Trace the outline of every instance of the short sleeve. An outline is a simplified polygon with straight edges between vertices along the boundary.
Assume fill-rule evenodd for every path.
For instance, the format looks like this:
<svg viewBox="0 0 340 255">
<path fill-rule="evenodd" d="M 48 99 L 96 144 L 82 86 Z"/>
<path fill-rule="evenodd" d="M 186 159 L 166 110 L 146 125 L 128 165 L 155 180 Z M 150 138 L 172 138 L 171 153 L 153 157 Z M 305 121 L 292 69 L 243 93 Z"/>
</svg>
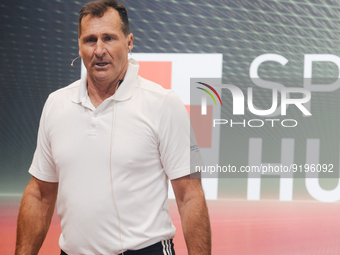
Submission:
<svg viewBox="0 0 340 255">
<path fill-rule="evenodd" d="M 56 172 L 56 168 L 55 163 L 52 156 L 51 145 L 48 133 L 48 129 L 47 125 L 48 121 L 48 99 L 44 106 L 40 121 L 38 133 L 37 144 L 32 163 L 29 169 L 29 173 L 33 176 L 40 180 L 48 182 L 58 182 L 58 178 Z"/>
<path fill-rule="evenodd" d="M 193 130 L 192 130 L 188 113 L 180 98 L 173 92 L 171 92 L 166 95 L 159 113 L 159 149 L 161 157 L 161 161 L 165 172 L 170 180 L 179 178 L 190 174 L 190 170 L 193 169 L 195 165 L 203 165 L 203 163 Z"/>
</svg>

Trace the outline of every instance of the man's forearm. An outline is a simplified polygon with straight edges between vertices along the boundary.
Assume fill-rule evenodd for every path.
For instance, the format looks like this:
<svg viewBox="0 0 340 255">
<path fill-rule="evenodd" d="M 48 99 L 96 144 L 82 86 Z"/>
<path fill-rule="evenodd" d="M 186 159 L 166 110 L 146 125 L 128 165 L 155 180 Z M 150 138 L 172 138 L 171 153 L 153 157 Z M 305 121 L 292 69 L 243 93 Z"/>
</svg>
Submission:
<svg viewBox="0 0 340 255">
<path fill-rule="evenodd" d="M 211 232 L 207 206 L 203 195 L 191 199 L 179 208 L 179 210 L 181 217 L 182 227 L 189 255 L 211 255 Z"/>
<path fill-rule="evenodd" d="M 19 212 L 17 224 L 17 238 L 15 255 L 36 255 L 39 251 L 46 236 L 51 220 L 54 211 L 55 203 L 55 199 L 52 199 L 52 203 L 38 196 L 37 196 L 28 189 L 26 189 L 23 196 Z"/>
</svg>

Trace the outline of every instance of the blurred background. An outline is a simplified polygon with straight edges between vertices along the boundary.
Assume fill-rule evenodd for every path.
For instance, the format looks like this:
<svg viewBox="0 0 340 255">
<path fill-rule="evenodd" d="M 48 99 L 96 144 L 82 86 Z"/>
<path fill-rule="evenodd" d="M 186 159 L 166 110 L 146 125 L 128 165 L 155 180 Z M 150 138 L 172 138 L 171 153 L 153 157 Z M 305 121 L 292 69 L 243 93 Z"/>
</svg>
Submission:
<svg viewBox="0 0 340 255">
<path fill-rule="evenodd" d="M 258 185 L 259 194 L 253 195 L 247 174 L 233 178 L 220 175 L 211 189 L 216 189 L 217 196 L 208 202 L 213 233 L 213 254 L 339 254 L 340 222 L 337 215 L 340 208 L 339 165 L 340 117 L 338 113 L 339 99 L 340 40 L 339 2 L 331 0 L 243 1 L 227 1 L 147 0 L 137 1 L 127 0 L 122 2 L 128 9 L 131 31 L 134 35 L 133 53 L 138 58 L 138 53 L 155 54 L 202 54 L 222 54 L 221 78 L 223 82 L 239 86 L 246 96 L 247 87 L 254 87 L 254 104 L 263 109 L 271 107 L 271 90 L 255 86 L 250 78 L 250 66 L 255 59 L 264 54 L 277 54 L 288 60 L 285 66 L 270 59 L 258 66 L 258 74 L 261 79 L 279 83 L 287 87 L 304 87 L 306 78 L 312 78 L 312 84 L 322 84 L 321 89 L 312 90 L 311 107 L 312 117 L 305 118 L 296 107 L 288 107 L 286 119 L 296 119 L 299 123 L 296 128 L 268 127 L 258 128 L 221 126 L 219 135 L 218 160 L 219 165 L 250 165 L 251 141 L 262 141 L 262 147 L 254 147 L 262 152 L 261 163 L 280 164 L 287 153 L 293 154 L 293 163 L 303 165 L 308 162 L 308 155 L 314 155 L 312 162 L 334 165 L 334 172 L 332 176 L 320 174 L 314 182 L 303 173 L 297 174 L 287 187 L 278 175 L 271 178 L 263 177 Z M 72 68 L 69 63 L 78 55 L 78 11 L 88 1 L 56 0 L 21 0 L 17 1 L 1 0 L 0 5 L 0 26 L 1 30 L 0 49 L 0 146 L 0 254 L 13 254 L 15 239 L 16 219 L 21 196 L 31 176 L 28 172 L 35 148 L 40 116 L 45 101 L 50 93 L 71 83 L 80 78 L 81 63 L 78 59 Z M 59 220 L 54 216 L 51 228 L 40 254 L 58 254 Z M 248 113 L 240 119 L 232 116 L 231 94 L 223 89 L 221 96 L 224 104 L 220 111 L 220 118 L 238 121 L 242 119 L 267 119 Z M 170 209 L 174 223 L 178 229 L 175 240 L 178 254 L 186 254 L 175 202 L 170 200 Z M 306 54 L 320 55 L 321 60 L 312 62 L 306 61 Z M 282 148 L 285 139 L 290 139 L 290 147 Z M 306 70 L 311 64 L 312 76 L 307 77 Z M 279 188 L 289 187 L 288 196 L 283 196 L 288 192 Z"/>
</svg>

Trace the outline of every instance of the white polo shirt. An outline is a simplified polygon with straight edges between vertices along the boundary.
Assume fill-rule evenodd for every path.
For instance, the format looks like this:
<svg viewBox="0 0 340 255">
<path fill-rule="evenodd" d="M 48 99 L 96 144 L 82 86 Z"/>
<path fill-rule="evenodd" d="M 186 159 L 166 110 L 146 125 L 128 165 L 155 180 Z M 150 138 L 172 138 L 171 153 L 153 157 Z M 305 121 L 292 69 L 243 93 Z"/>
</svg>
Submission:
<svg viewBox="0 0 340 255">
<path fill-rule="evenodd" d="M 165 239 L 174 238 L 175 229 L 169 216 L 167 199 L 168 187 L 168 179 L 172 180 L 190 174 L 190 155 L 192 162 L 202 165 L 200 154 L 197 150 L 190 151 L 189 145 L 195 147 L 196 141 L 190 129 L 190 123 L 187 111 L 179 98 L 173 91 L 164 89 L 159 85 L 138 76 L 139 64 L 130 58 L 126 75 L 116 94 L 114 112 L 112 159 L 112 180 L 110 180 L 110 147 L 113 101 L 113 95 L 96 108 L 91 104 L 86 87 L 86 75 L 80 80 L 51 94 L 45 104 L 40 123 L 37 147 L 29 172 L 38 179 L 49 182 L 59 182 L 57 205 L 58 214 L 61 220 L 62 233 L 59 242 L 61 249 L 70 255 L 87 254 L 117 254 L 121 252 L 119 222 L 112 198 L 110 181 L 112 182 L 114 197 L 120 217 L 123 250 L 130 249 L 140 249 Z"/>
</svg>

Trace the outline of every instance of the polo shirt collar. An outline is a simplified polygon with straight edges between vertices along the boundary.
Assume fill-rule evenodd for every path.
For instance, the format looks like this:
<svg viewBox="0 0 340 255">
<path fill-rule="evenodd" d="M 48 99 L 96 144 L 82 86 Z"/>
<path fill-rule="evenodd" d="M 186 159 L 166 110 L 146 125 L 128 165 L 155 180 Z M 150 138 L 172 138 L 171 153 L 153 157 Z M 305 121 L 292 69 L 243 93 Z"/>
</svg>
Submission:
<svg viewBox="0 0 340 255">
<path fill-rule="evenodd" d="M 131 58 L 129 60 L 129 65 L 123 81 L 119 87 L 116 93 L 115 100 L 120 101 L 124 101 L 130 98 L 133 94 L 135 90 L 135 88 L 137 84 L 137 79 L 138 75 L 139 65 L 137 61 Z M 113 98 L 113 96 L 110 97 Z"/>
<path fill-rule="evenodd" d="M 135 88 L 137 84 L 137 79 L 139 67 L 139 65 L 137 61 L 131 58 L 130 57 L 129 62 L 128 68 L 123 81 L 119 87 L 116 93 L 115 100 L 120 101 L 124 101 L 129 99 L 133 95 Z M 76 103 L 80 103 L 84 104 L 88 100 L 89 100 L 87 88 L 86 83 L 87 85 L 87 73 L 85 70 L 85 72 L 81 78 L 79 88 L 78 94 L 73 97 L 72 101 Z M 110 99 L 113 99 L 113 96 L 111 96 Z"/>
</svg>

